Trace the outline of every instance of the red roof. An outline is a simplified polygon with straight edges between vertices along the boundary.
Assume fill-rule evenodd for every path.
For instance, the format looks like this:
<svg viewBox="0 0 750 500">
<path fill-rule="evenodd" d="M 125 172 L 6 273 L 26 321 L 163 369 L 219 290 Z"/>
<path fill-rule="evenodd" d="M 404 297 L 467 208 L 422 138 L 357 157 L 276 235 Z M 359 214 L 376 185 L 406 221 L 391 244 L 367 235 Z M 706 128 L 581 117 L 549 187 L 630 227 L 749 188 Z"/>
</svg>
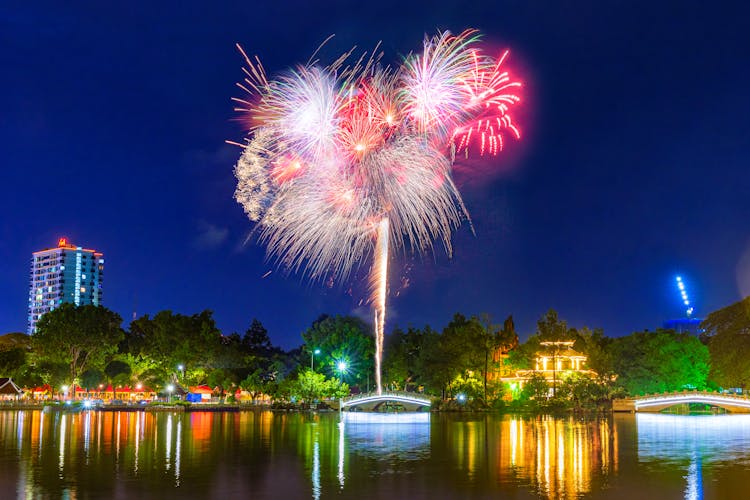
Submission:
<svg viewBox="0 0 750 500">
<path fill-rule="evenodd" d="M 196 394 L 211 394 L 214 392 L 213 391 L 209 386 L 205 385 L 201 385 L 197 386 L 189 387 L 189 392 Z"/>
</svg>

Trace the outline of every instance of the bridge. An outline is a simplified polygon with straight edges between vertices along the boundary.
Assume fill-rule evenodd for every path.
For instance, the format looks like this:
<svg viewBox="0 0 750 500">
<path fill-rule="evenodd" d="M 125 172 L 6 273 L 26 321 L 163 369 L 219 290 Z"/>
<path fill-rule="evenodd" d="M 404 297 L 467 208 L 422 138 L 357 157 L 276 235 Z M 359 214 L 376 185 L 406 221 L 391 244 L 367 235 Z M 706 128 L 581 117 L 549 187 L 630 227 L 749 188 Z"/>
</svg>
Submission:
<svg viewBox="0 0 750 500">
<path fill-rule="evenodd" d="M 722 408 L 732 413 L 750 413 L 750 397 L 702 391 L 683 391 L 668 393 L 646 395 L 628 399 L 614 400 L 613 405 L 613 411 L 646 412 L 656 413 L 676 405 L 690 403 L 700 403 Z"/>
<path fill-rule="evenodd" d="M 388 403 L 400 403 L 406 410 L 415 411 L 431 407 L 431 399 L 427 396 L 418 393 L 399 391 L 384 391 L 379 394 L 375 392 L 353 395 L 342 399 L 340 403 L 340 408 L 344 410 L 356 407 L 366 411 L 377 411 L 384 405 Z"/>
</svg>

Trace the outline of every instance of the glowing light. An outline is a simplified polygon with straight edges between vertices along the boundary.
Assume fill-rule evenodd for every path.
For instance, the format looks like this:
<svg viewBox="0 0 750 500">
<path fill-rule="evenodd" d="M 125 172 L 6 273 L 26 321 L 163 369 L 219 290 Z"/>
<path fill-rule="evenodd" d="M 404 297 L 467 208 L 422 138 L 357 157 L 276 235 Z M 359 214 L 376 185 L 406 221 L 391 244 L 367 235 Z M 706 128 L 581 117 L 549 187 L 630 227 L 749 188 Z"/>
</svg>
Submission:
<svg viewBox="0 0 750 500">
<path fill-rule="evenodd" d="M 675 278 L 682 302 L 686 306 L 688 306 L 685 311 L 687 316 L 691 317 L 695 309 L 691 305 L 687 292 L 685 284 L 681 276 L 676 276 Z"/>
<path fill-rule="evenodd" d="M 344 361 L 339 361 L 337 364 L 337 368 L 339 372 L 344 373 L 346 373 L 348 369 L 348 364 Z"/>
<path fill-rule="evenodd" d="M 474 138 L 483 144 L 478 152 L 495 154 L 502 149 L 503 133 L 520 137 L 510 112 L 520 99 L 521 84 L 505 69 L 507 51 L 497 59 L 481 51 L 476 30 L 467 30 L 456 36 L 446 31 L 424 39 L 422 52 L 408 56 L 398 68 L 382 65 L 378 54 L 349 61 L 350 51 L 323 69 L 312 62 L 269 80 L 259 60 L 247 58 L 246 78 L 238 85 L 252 97 L 237 100 L 238 110 L 247 113 L 250 135 L 234 170 L 238 182 L 234 196 L 249 218 L 257 223 L 257 235 L 271 257 L 288 270 L 316 280 L 347 279 L 353 268 L 371 257 L 370 281 L 376 340 L 376 387 L 382 393 L 381 366 L 386 309 L 388 261 L 392 250 L 427 252 L 439 241 L 450 257 L 452 251 L 451 234 L 468 215 L 450 173 L 456 150 L 467 153 Z"/>
</svg>

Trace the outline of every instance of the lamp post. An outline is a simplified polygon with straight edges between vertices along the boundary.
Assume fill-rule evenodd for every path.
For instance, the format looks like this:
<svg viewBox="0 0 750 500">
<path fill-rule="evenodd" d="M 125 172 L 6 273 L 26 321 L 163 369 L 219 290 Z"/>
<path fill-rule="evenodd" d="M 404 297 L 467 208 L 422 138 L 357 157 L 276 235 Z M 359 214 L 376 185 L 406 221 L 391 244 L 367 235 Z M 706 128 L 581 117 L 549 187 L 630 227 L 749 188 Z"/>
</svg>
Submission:
<svg viewBox="0 0 750 500">
<path fill-rule="evenodd" d="M 311 354 L 311 371 L 314 371 L 314 359 L 315 355 L 320 354 L 320 349 L 314 349 Z"/>
<path fill-rule="evenodd" d="M 174 390 L 174 386 L 171 384 L 170 384 L 166 386 L 166 390 L 168 394 L 168 402 L 171 402 L 172 392 Z"/>
<path fill-rule="evenodd" d="M 341 379 L 348 369 L 348 365 L 346 361 L 342 360 L 339 360 L 336 365 L 337 369 L 340 374 L 340 379 Z M 342 397 L 340 397 L 339 400 L 339 412 L 341 415 L 342 409 Z"/>
<path fill-rule="evenodd" d="M 64 400 L 67 399 L 67 392 L 69 387 L 67 386 L 69 385 L 62 385 L 61 388 L 63 392 L 63 398 Z"/>
<path fill-rule="evenodd" d="M 183 381 L 184 381 L 185 375 L 185 367 L 183 364 L 179 364 L 177 367 L 178 371 L 180 372 L 180 376 Z"/>
</svg>

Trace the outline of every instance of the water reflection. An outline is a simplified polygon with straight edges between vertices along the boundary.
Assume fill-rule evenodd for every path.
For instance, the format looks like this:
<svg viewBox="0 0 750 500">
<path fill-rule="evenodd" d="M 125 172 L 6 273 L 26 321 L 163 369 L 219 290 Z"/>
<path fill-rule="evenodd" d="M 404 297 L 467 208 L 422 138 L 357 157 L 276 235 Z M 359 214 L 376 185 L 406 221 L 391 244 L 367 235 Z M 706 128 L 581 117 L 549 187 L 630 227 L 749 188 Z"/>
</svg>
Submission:
<svg viewBox="0 0 750 500">
<path fill-rule="evenodd" d="M 640 462 L 654 469 L 659 469 L 667 465 L 671 471 L 680 471 L 684 490 L 684 499 L 698 499 L 715 496 L 723 486 L 715 481 L 708 482 L 704 480 L 704 475 L 725 474 L 725 471 L 732 471 L 739 463 L 748 466 L 750 445 L 750 415 L 689 415 L 640 414 L 636 415 L 637 431 L 638 458 Z M 709 492 L 704 489 L 709 486 L 718 490 Z M 729 482 L 735 479 L 730 475 L 725 481 Z"/>
<path fill-rule="evenodd" d="M 578 497 L 593 490 L 596 481 L 617 471 L 618 464 L 616 455 L 613 451 L 617 446 L 618 434 L 609 419 L 591 420 L 546 417 L 530 418 L 488 416 L 482 419 L 472 419 L 464 421 L 454 421 L 443 430 L 444 437 L 449 443 L 457 465 L 466 472 L 469 487 L 480 489 L 487 487 L 489 482 L 499 480 L 504 483 L 515 485 L 525 485 L 541 496 L 563 498 Z M 495 471 L 496 476 L 487 476 L 487 470 Z"/>
<path fill-rule="evenodd" d="M 194 497 L 327 498 L 332 496 L 377 498 L 428 497 L 452 498 L 530 495 L 553 498 L 592 496 L 618 496 L 706 498 L 743 496 L 750 465 L 750 416 L 691 417 L 668 415 L 627 415 L 589 420 L 550 417 L 526 418 L 496 415 L 434 414 L 391 415 L 358 413 L 338 414 L 302 414 L 265 412 L 219 413 L 124 413 L 96 412 L 68 413 L 30 411 L 0 413 L 0 483 L 16 485 L 17 497 L 168 498 L 190 495 Z"/>
</svg>

